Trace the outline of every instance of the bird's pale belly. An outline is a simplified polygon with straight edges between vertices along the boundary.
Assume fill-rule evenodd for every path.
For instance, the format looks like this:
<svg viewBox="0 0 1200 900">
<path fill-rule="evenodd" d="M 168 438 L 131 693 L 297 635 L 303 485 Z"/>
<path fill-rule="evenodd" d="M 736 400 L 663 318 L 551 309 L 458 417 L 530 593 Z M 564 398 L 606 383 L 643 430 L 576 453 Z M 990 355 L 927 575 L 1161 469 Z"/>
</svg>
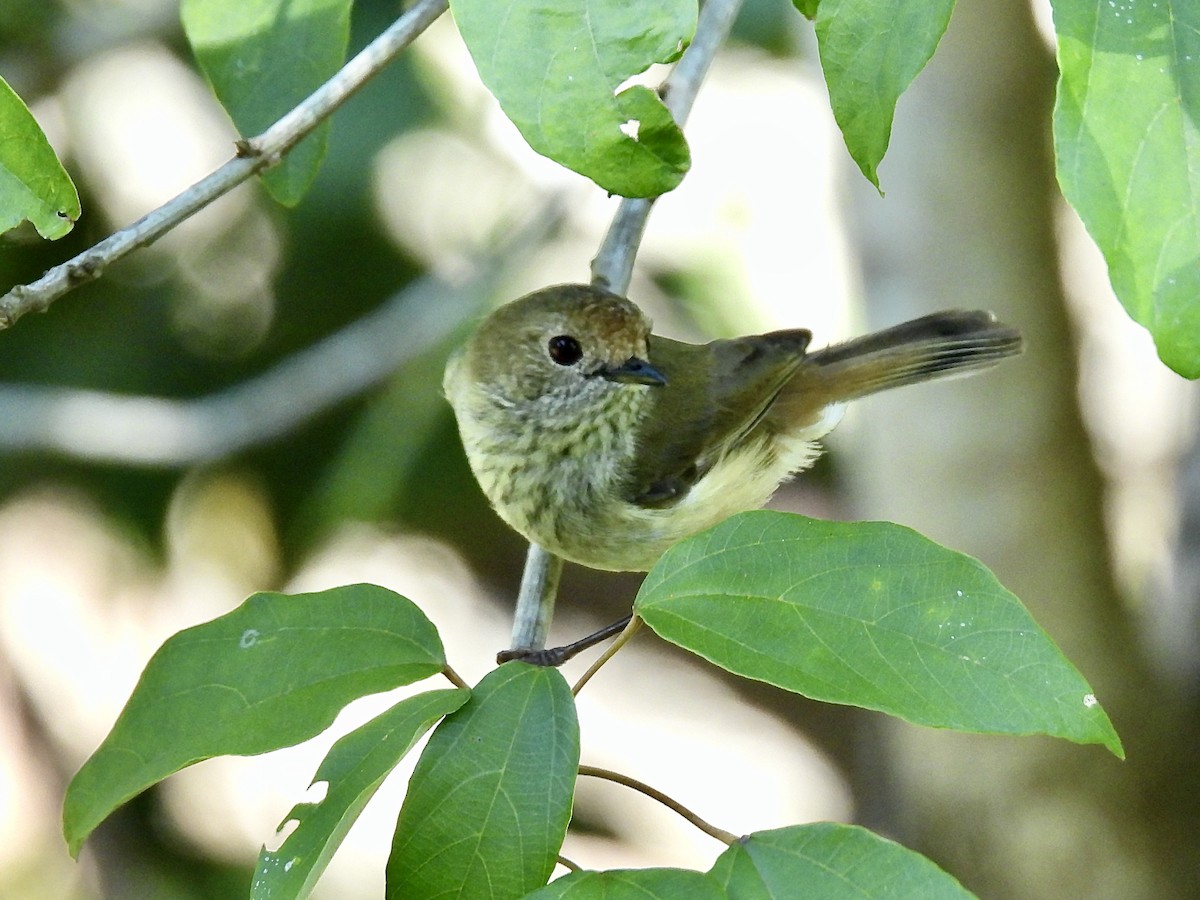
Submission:
<svg viewBox="0 0 1200 900">
<path fill-rule="evenodd" d="M 503 460 L 493 453 L 487 471 L 476 474 L 495 507 L 514 529 L 555 554 L 593 568 L 618 571 L 646 571 L 675 543 L 740 511 L 761 507 L 791 470 L 794 459 L 784 461 L 771 441 L 755 442 L 719 462 L 676 503 L 666 507 L 643 507 L 627 499 L 628 453 L 635 452 L 631 442 L 611 434 L 600 435 L 590 432 L 578 434 L 579 440 L 558 445 L 546 434 L 539 448 L 503 455 Z M 546 451 L 553 447 L 554 461 L 548 465 Z"/>
</svg>

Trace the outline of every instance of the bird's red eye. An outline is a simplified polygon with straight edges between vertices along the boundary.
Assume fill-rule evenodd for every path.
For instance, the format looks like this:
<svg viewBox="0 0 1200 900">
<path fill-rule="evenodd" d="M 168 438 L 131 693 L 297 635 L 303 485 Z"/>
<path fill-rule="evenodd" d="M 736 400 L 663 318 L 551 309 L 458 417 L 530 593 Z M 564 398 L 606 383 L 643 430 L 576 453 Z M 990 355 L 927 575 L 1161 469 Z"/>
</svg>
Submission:
<svg viewBox="0 0 1200 900">
<path fill-rule="evenodd" d="M 548 343 L 548 352 L 551 359 L 558 365 L 569 366 L 577 362 L 582 358 L 583 350 L 577 339 L 568 335 L 558 335 L 550 339 Z"/>
</svg>

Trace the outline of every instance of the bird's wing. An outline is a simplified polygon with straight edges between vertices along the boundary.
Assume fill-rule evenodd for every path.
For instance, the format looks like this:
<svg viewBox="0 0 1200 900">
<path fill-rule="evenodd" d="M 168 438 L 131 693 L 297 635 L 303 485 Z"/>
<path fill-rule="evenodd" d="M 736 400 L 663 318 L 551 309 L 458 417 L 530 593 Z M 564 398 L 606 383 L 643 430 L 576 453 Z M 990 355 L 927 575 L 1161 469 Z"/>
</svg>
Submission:
<svg viewBox="0 0 1200 900">
<path fill-rule="evenodd" d="M 801 366 L 811 335 L 807 330 L 789 330 L 695 346 L 651 335 L 649 350 L 650 362 L 668 378 L 663 389 L 654 389 L 655 402 L 646 421 L 642 424 L 637 459 L 628 493 L 632 502 L 649 507 L 670 507 L 679 501 L 719 458 L 751 436 L 782 389 Z"/>
</svg>

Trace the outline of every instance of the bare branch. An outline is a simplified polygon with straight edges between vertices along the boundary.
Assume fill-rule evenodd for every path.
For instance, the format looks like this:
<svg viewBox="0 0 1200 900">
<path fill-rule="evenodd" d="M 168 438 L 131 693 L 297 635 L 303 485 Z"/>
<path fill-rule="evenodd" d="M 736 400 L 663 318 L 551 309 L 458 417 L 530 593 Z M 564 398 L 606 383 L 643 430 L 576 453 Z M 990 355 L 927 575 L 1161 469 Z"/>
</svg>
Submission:
<svg viewBox="0 0 1200 900">
<path fill-rule="evenodd" d="M 109 265 L 141 247 L 149 245 L 183 221 L 251 177 L 276 163 L 410 43 L 447 9 L 447 0 L 421 0 L 311 95 L 258 137 L 238 142 L 237 156 L 162 206 L 71 259 L 47 271 L 38 281 L 14 287 L 0 299 L 0 329 L 9 327 L 29 312 L 43 312 L 56 300 L 75 288 L 99 277 Z"/>
<path fill-rule="evenodd" d="M 686 123 L 704 78 L 710 68 L 717 51 L 725 42 L 743 0 L 708 0 L 701 8 L 693 41 L 665 81 L 663 102 L 681 127 Z M 627 292 L 637 251 L 655 198 L 627 199 L 623 200 L 592 264 L 592 282 L 621 295 Z"/>
<path fill-rule="evenodd" d="M 489 291 L 498 273 L 513 260 L 521 259 L 557 227 L 564 215 L 559 203 L 551 202 L 536 209 L 510 239 L 480 262 L 466 277 L 455 282 L 429 275 L 413 283 L 368 314 L 255 377 L 213 394 L 188 401 L 34 385 L 0 385 L 0 450 L 47 450 L 80 458 L 146 465 L 179 466 L 221 458 L 280 436 L 336 404 L 382 381 L 402 364 L 446 337 L 481 306 L 480 293 Z"/>
</svg>

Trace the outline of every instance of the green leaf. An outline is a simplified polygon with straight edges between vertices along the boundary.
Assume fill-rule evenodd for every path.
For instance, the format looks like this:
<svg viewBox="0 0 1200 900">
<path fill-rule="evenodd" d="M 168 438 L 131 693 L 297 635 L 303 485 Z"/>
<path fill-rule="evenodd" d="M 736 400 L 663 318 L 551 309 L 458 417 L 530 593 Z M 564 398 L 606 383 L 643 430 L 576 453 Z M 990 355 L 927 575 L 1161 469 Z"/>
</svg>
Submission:
<svg viewBox="0 0 1200 900">
<path fill-rule="evenodd" d="M 977 560 L 937 545 L 908 528 L 888 523 L 836 523 L 762 510 L 741 514 L 670 549 L 646 577 L 634 608 L 658 634 L 732 671 L 817 699 L 883 711 L 919 724 L 969 731 L 1011 734 L 1044 733 L 1082 743 L 1100 743 L 1122 757 L 1121 743 L 1089 686 L 1020 603 Z"/>
<path fill-rule="evenodd" d="M 673 61 L 695 33 L 697 0 L 671 0 L 650 4 L 632 4 L 622 0 L 514 0 L 505 4 L 486 0 L 451 0 L 451 11 L 484 83 L 533 149 L 590 178 L 608 192 L 628 197 L 652 197 L 677 187 L 690 165 L 690 155 L 682 133 L 655 93 L 642 85 L 616 91 L 625 81 L 654 63 Z M 632 130 L 636 122 L 636 140 L 621 129 Z"/>
<path fill-rule="evenodd" d="M 319 767 L 312 784 L 327 783 L 327 793 L 321 802 L 297 804 L 279 827 L 294 819 L 299 824 L 276 851 L 261 850 L 250 894 L 251 899 L 307 897 L 352 824 L 385 778 L 436 720 L 460 708 L 470 695 L 469 690 L 451 689 L 425 693 L 406 699 L 336 742 Z"/>
<path fill-rule="evenodd" d="M 927 858 L 859 827 L 827 823 L 820 823 L 755 833 L 734 844 L 718 858 L 710 873 L 724 888 L 730 900 L 763 900 L 801 896 L 806 900 L 845 900 L 849 898 L 886 898 L 893 900 L 965 900 L 974 896 Z"/>
<path fill-rule="evenodd" d="M 1193 0 L 1158 0 L 1136 3 L 1131 0 L 1053 0 L 1060 74 L 1054 120 L 1058 173 L 1061 188 L 1105 256 L 1114 290 L 1131 317 L 1151 331 L 1163 362 L 1189 379 L 1200 377 L 1200 50 L 1200 5 Z"/>
<path fill-rule="evenodd" d="M 948 24 L 955 0 L 822 0 L 816 11 L 815 27 L 821 61 L 829 91 L 832 109 L 849 151 L 866 178 L 878 189 L 878 166 L 888 146 L 896 102 L 931 57 Z"/>
<path fill-rule="evenodd" d="M 28 219 L 44 239 L 56 239 L 68 234 L 81 211 L 79 199 L 75 188 L 41 129 L 21 99 L 4 80 L 0 77 L 0 235 Z"/>
<path fill-rule="evenodd" d="M 443 721 L 428 741 L 414 772 L 400 816 L 387 869 L 388 898 L 438 897 L 442 898 L 519 897 L 545 884 L 554 867 L 569 819 L 579 756 L 579 732 L 571 690 L 557 670 L 511 662 L 485 675 L 464 707 Z"/>
<path fill-rule="evenodd" d="M 586 871 L 571 873 L 528 895 L 525 900 L 632 900 L 681 900 L 724 900 L 726 895 L 710 875 L 688 870 L 667 868 L 651 869 L 634 870 Z"/>
<path fill-rule="evenodd" d="M 816 18 L 819 0 L 793 0 L 794 5 L 798 11 L 811 21 Z"/>
<path fill-rule="evenodd" d="M 352 0 L 182 0 L 181 15 L 185 31 L 199 64 L 217 96 L 244 138 L 259 135 L 336 73 L 346 58 Z M 315 177 L 325 153 L 328 133 L 328 120 L 289 152 L 281 164 L 263 173 L 263 182 L 273 197 L 282 204 L 293 205 L 301 199 Z"/>
<path fill-rule="evenodd" d="M 173 772 L 198 761 L 222 754 L 253 755 L 295 744 L 322 732 L 350 700 L 420 680 L 444 669 L 443 648 L 433 626 L 412 602 L 382 587 L 361 584 L 310 594 L 257 593 L 229 614 L 172 635 L 152 657 L 110 734 L 70 782 L 64 804 L 64 833 L 73 856 L 87 835 L 116 807 Z"/>
</svg>

